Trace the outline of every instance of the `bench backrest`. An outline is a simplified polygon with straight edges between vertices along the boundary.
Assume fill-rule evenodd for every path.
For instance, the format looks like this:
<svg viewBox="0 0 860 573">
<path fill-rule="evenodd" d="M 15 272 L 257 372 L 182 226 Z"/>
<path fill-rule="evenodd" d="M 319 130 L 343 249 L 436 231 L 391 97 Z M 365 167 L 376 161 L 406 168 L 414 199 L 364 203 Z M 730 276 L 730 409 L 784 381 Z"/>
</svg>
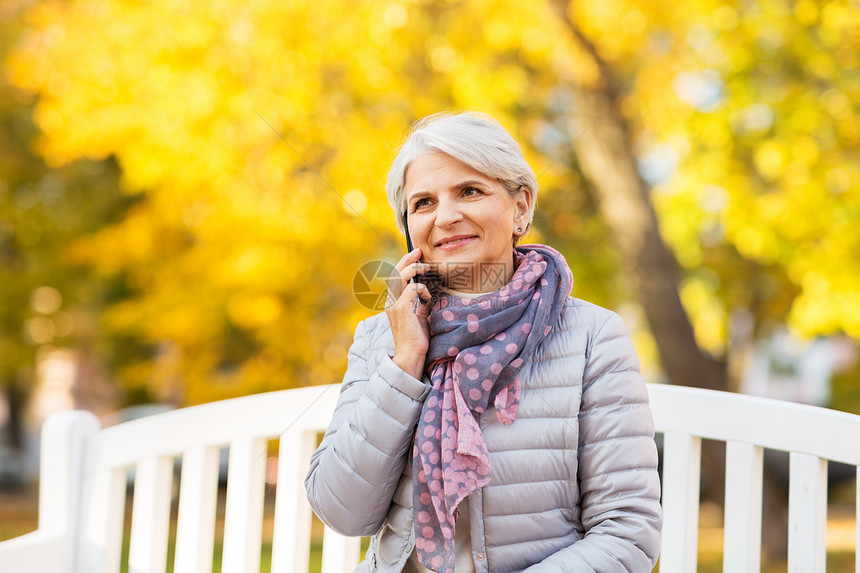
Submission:
<svg viewBox="0 0 860 573">
<path fill-rule="evenodd" d="M 41 477 L 40 528 L 68 529 L 66 541 L 55 546 L 58 561 L 77 563 L 73 571 L 91 573 L 117 573 L 120 567 L 128 469 L 135 469 L 128 570 L 135 573 L 164 572 L 167 554 L 175 459 L 182 458 L 174 572 L 212 572 L 220 448 L 229 447 L 222 573 L 259 572 L 268 441 L 279 441 L 271 572 L 292 573 L 308 571 L 311 518 L 302 483 L 319 433 L 326 429 L 338 397 L 338 385 L 273 392 L 203 405 L 153 416 L 100 430 L 92 415 L 78 412 L 59 415 L 44 428 Z M 860 417 L 824 409 L 752 397 L 662 385 L 648 385 L 658 433 L 663 433 L 663 502 L 665 518 L 660 572 L 692 572 L 696 570 L 701 438 L 727 442 L 724 572 L 759 571 L 761 536 L 762 448 L 791 451 L 789 571 L 806 573 L 824 570 L 826 513 L 827 459 L 860 466 Z M 322 573 L 351 573 L 359 559 L 359 540 L 345 538 L 325 527 L 323 542 Z M 69 483 L 64 476 L 81 476 Z"/>
<path fill-rule="evenodd" d="M 260 570 L 268 441 L 278 440 L 278 457 L 271 572 L 288 573 L 308 570 L 311 518 L 303 483 L 318 434 L 326 429 L 338 397 L 338 386 L 334 385 L 260 394 L 163 413 L 89 433 L 83 440 L 84 458 L 79 486 L 83 498 L 78 520 L 74 526 L 76 572 L 115 573 L 120 570 L 125 502 L 128 470 L 134 468 L 134 487 L 127 569 L 133 573 L 164 572 L 167 555 L 175 461 L 181 459 L 174 565 L 174 572 L 212 572 L 220 450 L 227 446 L 229 455 L 221 569 L 222 573 L 244 573 Z M 322 573 L 351 572 L 359 560 L 359 539 L 347 539 L 325 528 Z M 43 451 L 43 457 L 62 456 L 62 451 Z"/>
<path fill-rule="evenodd" d="M 664 517 L 660 572 L 696 572 L 701 448 L 701 438 L 726 442 L 726 476 L 723 561 L 723 572 L 758 572 L 760 568 L 762 501 L 763 448 L 790 452 L 788 558 L 788 572 L 793 573 L 825 572 L 827 508 L 827 461 L 832 460 L 860 467 L 860 416 L 799 404 L 735 394 L 681 387 L 650 384 L 649 391 L 657 432 L 663 434 L 663 501 Z M 860 532 L 858 528 L 854 552 L 860 547 Z M 856 570 L 860 573 L 860 559 Z"/>
</svg>

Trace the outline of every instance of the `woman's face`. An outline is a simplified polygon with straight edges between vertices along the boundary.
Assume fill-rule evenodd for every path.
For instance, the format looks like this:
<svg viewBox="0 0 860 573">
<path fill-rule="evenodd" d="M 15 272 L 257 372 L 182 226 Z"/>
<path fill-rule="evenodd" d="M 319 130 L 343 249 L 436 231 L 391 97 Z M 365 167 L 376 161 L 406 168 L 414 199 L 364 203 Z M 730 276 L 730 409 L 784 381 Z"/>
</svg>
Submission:
<svg viewBox="0 0 860 573">
<path fill-rule="evenodd" d="M 413 245 L 422 250 L 422 261 L 435 264 L 449 288 L 466 292 L 488 292 L 499 288 L 508 282 L 513 274 L 513 234 L 517 227 L 526 228 L 531 200 L 531 192 L 524 186 L 516 198 L 512 197 L 500 182 L 478 172 L 447 154 L 438 152 L 421 156 L 412 162 L 406 172 L 404 189 L 407 205 L 407 221 Z"/>
</svg>

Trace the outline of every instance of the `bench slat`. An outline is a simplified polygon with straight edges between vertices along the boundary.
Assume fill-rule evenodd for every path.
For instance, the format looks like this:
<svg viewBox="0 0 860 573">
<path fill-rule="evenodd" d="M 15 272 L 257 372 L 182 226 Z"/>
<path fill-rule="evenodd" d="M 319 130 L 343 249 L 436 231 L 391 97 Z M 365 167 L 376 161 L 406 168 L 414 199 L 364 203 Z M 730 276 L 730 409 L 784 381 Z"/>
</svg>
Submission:
<svg viewBox="0 0 860 573">
<path fill-rule="evenodd" d="M 304 480 L 312 453 L 316 445 L 316 432 L 307 432 L 291 431 L 282 436 L 279 443 L 278 478 L 276 495 L 273 537 L 272 573 L 289 573 L 308 570 L 311 529 L 311 509 L 306 497 Z"/>
<path fill-rule="evenodd" d="M 675 573 L 692 573 L 696 572 L 698 533 L 699 490 L 700 479 L 701 439 L 678 432 L 665 432 L 664 439 L 663 483 L 662 495 L 664 518 L 660 571 Z"/>
<path fill-rule="evenodd" d="M 129 554 L 129 570 L 138 573 L 163 573 L 166 567 L 173 467 L 173 459 L 168 457 L 156 457 L 142 460 L 136 467 Z"/>
<path fill-rule="evenodd" d="M 792 452 L 790 456 L 788 561 L 788 573 L 824 573 L 826 560 L 826 528 L 827 460 L 807 454 Z"/>
<path fill-rule="evenodd" d="M 185 452 L 182 461 L 176 542 L 175 569 L 178 573 L 211 573 L 213 553 L 219 462 L 219 448 L 215 446 L 192 448 Z"/>
<path fill-rule="evenodd" d="M 83 516 L 84 524 L 78 544 L 77 566 L 76 571 L 85 571 L 89 573 L 118 573 L 120 569 L 127 472 L 124 468 L 108 469 L 85 475 L 83 492 L 87 492 L 83 500 Z"/>
<path fill-rule="evenodd" d="M 176 457 L 186 450 L 204 444 L 225 446 L 239 438 L 277 437 L 283 433 L 285 421 L 290 421 L 291 429 L 317 430 L 324 431 L 330 419 L 339 395 L 339 384 L 257 394 L 185 408 L 138 419 L 107 428 L 99 432 L 100 444 L 95 464 L 98 469 L 114 467 L 130 467 L 146 457 L 168 455 Z"/>
<path fill-rule="evenodd" d="M 734 442 L 728 442 L 726 449 L 726 479 L 724 533 L 724 548 L 723 569 L 724 573 L 758 573 L 760 569 L 762 504 L 763 449 L 750 444 Z"/>
<path fill-rule="evenodd" d="M 357 537 L 345 537 L 325 525 L 323 537 L 323 547 L 321 569 L 321 573 L 342 573 L 353 570 L 359 561 L 360 545 L 361 538 Z"/>
<path fill-rule="evenodd" d="M 228 476 L 222 568 L 222 573 L 245 573 L 251 571 L 258 571 L 260 567 L 265 469 L 267 458 L 266 440 L 262 438 L 244 438 L 231 442 L 229 452 Z"/>
</svg>

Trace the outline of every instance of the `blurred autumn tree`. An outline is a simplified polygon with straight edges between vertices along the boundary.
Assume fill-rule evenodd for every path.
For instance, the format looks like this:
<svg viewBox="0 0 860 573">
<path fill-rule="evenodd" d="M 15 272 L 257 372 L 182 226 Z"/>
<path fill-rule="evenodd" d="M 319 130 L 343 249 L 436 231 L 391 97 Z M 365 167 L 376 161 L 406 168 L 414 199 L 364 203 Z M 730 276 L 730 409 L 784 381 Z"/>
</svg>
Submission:
<svg viewBox="0 0 860 573">
<path fill-rule="evenodd" d="M 49 160 L 60 165 L 82 156 L 96 159 L 115 154 L 122 171 L 123 192 L 138 199 L 122 220 L 76 242 L 72 252 L 104 278 L 121 276 L 134 296 L 104 313 L 106 329 L 139 337 L 154 349 L 149 359 L 127 364 L 117 372 L 125 387 L 147 387 L 151 396 L 186 404 L 280 387 L 335 381 L 342 370 L 354 323 L 369 312 L 357 305 L 350 291 L 353 273 L 372 258 L 398 259 L 404 248 L 381 190 L 387 164 L 403 127 L 419 116 L 472 99 L 478 85 L 453 86 L 450 70 L 460 59 L 435 29 L 433 9 L 412 16 L 400 5 L 362 7 L 346 19 L 331 18 L 339 4 L 217 4 L 77 2 L 35 3 L 26 18 L 31 30 L 6 67 L 17 86 L 40 94 L 35 119 L 43 131 L 36 148 Z M 502 116 L 510 126 L 510 101 L 528 85 L 515 52 L 503 56 L 506 77 L 481 71 L 497 90 L 470 102 Z M 437 45 L 431 58 L 410 48 L 417 37 Z"/>
<path fill-rule="evenodd" d="M 75 264 L 67 254 L 67 245 L 83 234 L 91 232 L 123 211 L 126 202 L 116 194 L 117 168 L 112 161 L 96 162 L 84 159 L 62 166 L 48 165 L 31 151 L 30 144 L 37 131 L 32 119 L 34 97 L 10 86 L 5 76 L 0 75 L 0 388 L 9 406 L 8 440 L 13 447 L 21 448 L 22 406 L 33 386 L 36 355 L 56 347 L 75 347 L 77 366 L 90 375 L 97 375 L 101 364 L 122 360 L 123 349 L 131 349 L 116 339 L 108 350 L 95 318 L 97 311 L 108 301 L 121 296 L 122 287 L 111 281 L 97 281 L 88 270 Z M 22 29 L 13 19 L 16 7 L 5 3 L 0 9 L 0 56 L 5 55 Z M 111 401 L 111 396 L 88 396 L 81 392 L 79 407 L 93 407 L 100 401 Z"/>
<path fill-rule="evenodd" d="M 40 95 L 34 118 L 41 130 L 36 149 L 52 164 L 115 156 L 122 171 L 122 191 L 136 200 L 123 219 L 75 243 L 74 254 L 105 278 L 120 277 L 133 296 L 105 313 L 106 328 L 140 338 L 153 348 L 150 358 L 126 365 L 118 374 L 127 386 L 147 387 L 153 395 L 187 403 L 285 386 L 332 382 L 342 370 L 352 324 L 367 314 L 350 295 L 352 273 L 369 258 L 398 259 L 403 248 L 382 190 L 384 174 L 404 127 L 417 118 L 441 109 L 478 108 L 497 116 L 523 144 L 542 184 L 535 238 L 559 246 L 574 267 L 577 295 L 610 305 L 638 296 L 653 327 L 669 313 L 695 330 L 665 329 L 706 360 L 724 361 L 734 346 L 784 321 L 807 336 L 841 331 L 860 336 L 858 237 L 858 53 L 860 22 L 849 1 L 765 1 L 742 5 L 712 0 L 589 3 L 486 1 L 464 3 L 384 2 L 154 1 L 136 4 L 109 0 L 45 1 L 34 3 L 25 18 L 29 30 L 5 67 L 15 85 Z M 668 246 L 657 265 L 626 231 L 622 212 L 634 202 L 655 215 Z M 640 287 L 651 274 L 663 282 L 659 288 L 684 304 L 671 313 Z M 610 147 L 619 163 L 601 163 L 590 154 L 611 130 L 621 137 Z M 614 203 L 616 184 L 633 190 L 630 201 Z M 662 356 L 681 351 L 658 338 Z M 675 382 L 697 383 L 689 374 L 669 376 Z M 636 281 L 617 281 L 621 268 Z"/>
<path fill-rule="evenodd" d="M 724 357 L 732 343 L 737 347 L 784 321 L 807 336 L 844 331 L 856 338 L 860 335 L 860 271 L 857 259 L 846 255 L 857 248 L 860 126 L 856 114 L 860 95 L 860 13 L 848 2 L 767 1 L 750 4 L 689 2 L 682 11 L 660 2 L 623 11 L 627 42 L 609 32 L 618 25 L 601 6 L 577 4 L 570 16 L 595 49 L 593 55 L 616 88 L 616 109 L 635 127 L 632 136 L 642 175 L 651 188 L 662 231 L 683 269 L 680 294 L 695 324 L 698 342 L 714 355 Z"/>
</svg>

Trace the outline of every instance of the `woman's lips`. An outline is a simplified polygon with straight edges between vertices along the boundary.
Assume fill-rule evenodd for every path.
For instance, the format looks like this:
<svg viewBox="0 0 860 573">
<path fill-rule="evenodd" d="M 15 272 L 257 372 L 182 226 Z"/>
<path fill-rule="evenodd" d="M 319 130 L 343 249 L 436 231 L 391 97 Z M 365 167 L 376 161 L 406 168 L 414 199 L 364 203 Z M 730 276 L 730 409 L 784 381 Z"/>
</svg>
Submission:
<svg viewBox="0 0 860 573">
<path fill-rule="evenodd" d="M 469 244 L 478 238 L 475 236 L 468 236 L 451 241 L 447 241 L 440 244 L 437 248 L 441 250 L 451 250 L 459 248 Z"/>
</svg>

